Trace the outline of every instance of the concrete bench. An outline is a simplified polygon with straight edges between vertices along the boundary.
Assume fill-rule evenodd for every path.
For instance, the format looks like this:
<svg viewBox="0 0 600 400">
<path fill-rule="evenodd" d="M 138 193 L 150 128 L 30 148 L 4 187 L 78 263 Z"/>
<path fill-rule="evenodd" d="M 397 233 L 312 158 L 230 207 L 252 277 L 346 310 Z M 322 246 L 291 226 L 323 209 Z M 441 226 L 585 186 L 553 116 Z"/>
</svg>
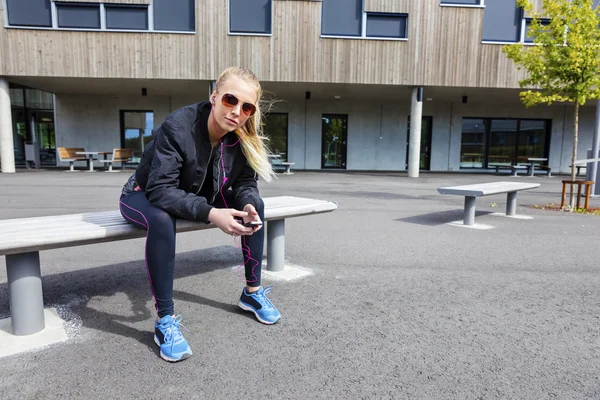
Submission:
<svg viewBox="0 0 600 400">
<path fill-rule="evenodd" d="M 28 335 L 41 331 L 45 326 L 39 251 L 44 250 L 139 238 L 146 236 L 146 231 L 135 227 L 127 223 L 118 210 L 110 211 L 41 217 L 0 220 L 0 255 L 6 255 L 6 262 L 13 335 Z M 267 269 L 271 271 L 282 271 L 284 266 L 285 230 L 285 219 L 334 211 L 338 205 L 333 202 L 290 196 L 264 198 L 267 234 Z M 177 219 L 177 232 L 185 232 L 216 228 L 215 224 L 207 224 Z"/>
<path fill-rule="evenodd" d="M 278 166 L 277 165 L 285 167 L 285 170 L 284 174 L 290 175 L 294 173 L 291 172 L 291 168 L 294 164 L 295 166 L 295 162 L 282 162 L 278 164 L 273 165 L 276 166 Z"/>
<path fill-rule="evenodd" d="M 439 193 L 453 195 L 465 196 L 464 217 L 464 225 L 471 226 L 474 224 L 475 214 L 475 202 L 477 197 L 507 193 L 506 216 L 514 216 L 516 212 L 516 204 L 517 192 L 521 190 L 525 190 L 537 188 L 541 185 L 537 183 L 503 182 L 491 182 L 489 183 L 475 184 L 450 187 L 441 187 L 437 189 Z"/>
<path fill-rule="evenodd" d="M 526 165 L 512 165 L 506 166 L 496 165 L 495 168 L 495 173 L 498 174 L 501 167 L 502 168 L 507 168 L 511 170 L 511 175 L 514 176 L 518 176 L 518 174 L 517 174 L 519 170 L 525 170 L 529 171 L 530 166 Z"/>
</svg>

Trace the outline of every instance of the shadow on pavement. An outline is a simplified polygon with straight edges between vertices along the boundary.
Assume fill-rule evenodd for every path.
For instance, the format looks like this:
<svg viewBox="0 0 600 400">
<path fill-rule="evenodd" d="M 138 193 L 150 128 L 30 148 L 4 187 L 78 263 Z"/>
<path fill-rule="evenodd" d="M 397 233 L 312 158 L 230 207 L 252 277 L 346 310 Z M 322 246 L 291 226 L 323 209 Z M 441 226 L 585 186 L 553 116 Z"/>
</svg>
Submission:
<svg viewBox="0 0 600 400">
<path fill-rule="evenodd" d="M 460 209 L 461 210 L 453 210 L 423 214 L 404 218 L 394 219 L 396 221 L 428 226 L 435 226 L 444 224 L 455 221 L 462 221 L 464 216 L 464 210 Z M 486 211 L 476 211 L 476 217 L 491 214 L 494 212 Z"/>
<path fill-rule="evenodd" d="M 42 282 L 45 307 L 56 307 L 59 312 L 73 313 L 81 319 L 82 326 L 93 329 L 136 339 L 158 355 L 158 348 L 153 342 L 150 327 L 140 330 L 128 325 L 155 319 L 156 314 L 152 304 L 152 295 L 144 259 L 135 261 L 72 271 L 46 276 L 42 275 Z M 175 264 L 175 280 L 183 278 L 222 269 L 230 268 L 241 260 L 240 250 L 232 246 L 219 246 L 213 248 L 177 253 Z M 231 313 L 252 317 L 232 304 L 224 303 L 179 290 L 175 290 L 174 301 L 187 301 L 216 308 Z M 1 283 L 0 288 L 0 316 L 6 317 L 10 315 L 7 283 Z M 96 309 L 96 303 L 105 309 L 122 310 L 122 314 L 116 314 Z M 126 300 L 122 298 L 118 294 L 125 294 Z"/>
</svg>

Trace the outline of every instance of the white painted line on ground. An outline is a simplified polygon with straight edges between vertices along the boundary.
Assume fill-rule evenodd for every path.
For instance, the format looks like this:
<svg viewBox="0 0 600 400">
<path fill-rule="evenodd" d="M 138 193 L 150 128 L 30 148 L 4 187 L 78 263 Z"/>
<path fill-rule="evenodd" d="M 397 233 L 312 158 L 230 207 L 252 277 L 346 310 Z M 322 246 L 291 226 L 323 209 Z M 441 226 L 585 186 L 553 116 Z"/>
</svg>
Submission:
<svg viewBox="0 0 600 400">
<path fill-rule="evenodd" d="M 455 226 L 479 230 L 489 230 L 495 228 L 492 226 L 483 224 L 465 225 L 464 224 L 462 220 L 458 221 L 449 222 L 448 225 Z"/>
<path fill-rule="evenodd" d="M 12 334 L 11 319 L 7 318 L 0 321 L 0 358 L 28 351 L 39 349 L 57 343 L 66 341 L 68 337 L 64 327 L 64 320 L 61 319 L 54 308 L 44 309 L 45 327 L 42 331 L 35 334 L 23 336 L 17 336 Z"/>
<path fill-rule="evenodd" d="M 534 218 L 532 216 L 524 215 L 517 215 L 509 216 L 504 213 L 492 213 L 487 215 L 498 216 L 508 218 L 519 219 L 526 220 L 530 220 Z"/>
</svg>

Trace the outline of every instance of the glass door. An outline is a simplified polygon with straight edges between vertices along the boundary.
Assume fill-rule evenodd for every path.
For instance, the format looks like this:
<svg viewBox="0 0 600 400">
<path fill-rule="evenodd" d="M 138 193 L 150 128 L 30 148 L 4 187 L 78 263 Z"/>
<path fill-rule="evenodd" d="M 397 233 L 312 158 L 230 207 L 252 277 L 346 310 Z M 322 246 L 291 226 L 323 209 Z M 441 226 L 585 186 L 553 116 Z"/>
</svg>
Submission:
<svg viewBox="0 0 600 400">
<path fill-rule="evenodd" d="M 498 166 L 502 167 L 509 166 L 514 163 L 516 157 L 515 152 L 517 142 L 518 120 L 502 119 L 492 119 L 490 122 L 490 133 L 488 161 L 488 167 L 494 167 Z"/>
<path fill-rule="evenodd" d="M 121 122 L 121 138 L 122 148 L 133 149 L 133 154 L 132 163 L 138 163 L 146 145 L 153 140 L 152 131 L 154 127 L 154 122 L 153 111 L 137 111 L 121 110 L 120 114 Z"/>
<path fill-rule="evenodd" d="M 321 168 L 346 169 L 347 145 L 347 128 L 348 116 L 345 114 L 323 114 L 322 119 L 322 159 Z"/>
<path fill-rule="evenodd" d="M 431 154 L 432 130 L 432 116 L 423 116 L 422 119 L 421 132 L 420 155 L 420 164 L 419 169 L 427 171 L 430 170 Z M 410 138 L 410 114 L 408 117 L 407 133 L 406 154 L 406 159 L 405 167 L 408 171 L 409 148 Z"/>
</svg>

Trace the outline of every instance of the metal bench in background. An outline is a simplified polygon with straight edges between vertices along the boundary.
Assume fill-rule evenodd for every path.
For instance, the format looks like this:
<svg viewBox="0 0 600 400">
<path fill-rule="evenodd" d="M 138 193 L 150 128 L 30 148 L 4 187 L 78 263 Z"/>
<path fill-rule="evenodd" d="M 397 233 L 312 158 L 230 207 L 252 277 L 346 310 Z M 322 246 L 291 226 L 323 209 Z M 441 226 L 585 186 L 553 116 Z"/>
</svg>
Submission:
<svg viewBox="0 0 600 400">
<path fill-rule="evenodd" d="M 470 226 L 474 225 L 475 213 L 475 203 L 477 197 L 499 194 L 507 193 L 506 216 L 514 216 L 516 213 L 516 200 L 518 191 L 532 189 L 539 187 L 539 183 L 502 182 L 501 182 L 492 182 L 486 183 L 448 187 L 441 187 L 437 189 L 439 193 L 444 194 L 465 196 L 464 217 L 463 225 Z"/>
</svg>

